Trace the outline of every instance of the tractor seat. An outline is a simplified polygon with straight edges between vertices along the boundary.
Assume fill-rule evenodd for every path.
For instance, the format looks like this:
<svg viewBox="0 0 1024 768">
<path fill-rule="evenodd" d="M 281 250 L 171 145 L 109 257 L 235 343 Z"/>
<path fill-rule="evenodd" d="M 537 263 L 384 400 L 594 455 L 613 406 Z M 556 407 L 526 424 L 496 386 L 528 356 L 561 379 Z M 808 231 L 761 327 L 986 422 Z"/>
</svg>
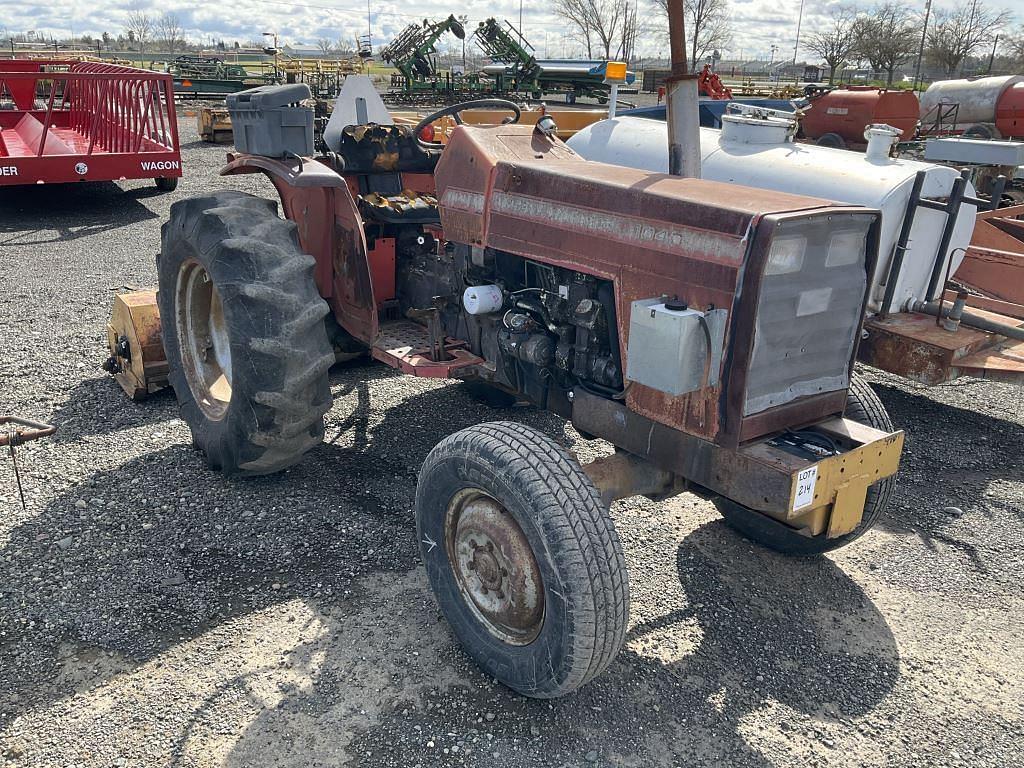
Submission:
<svg viewBox="0 0 1024 768">
<path fill-rule="evenodd" d="M 419 173 L 432 173 L 441 153 L 428 151 L 421 147 L 409 126 L 370 124 L 346 126 L 341 132 L 337 154 L 344 161 L 344 174 L 366 174 L 402 172 Z"/>
<path fill-rule="evenodd" d="M 364 219 L 390 223 L 418 223 L 427 224 L 440 222 L 436 196 L 426 194 L 422 194 L 409 190 L 402 190 L 398 194 L 386 195 L 375 192 L 359 195 L 357 199 L 358 208 Z"/>
</svg>

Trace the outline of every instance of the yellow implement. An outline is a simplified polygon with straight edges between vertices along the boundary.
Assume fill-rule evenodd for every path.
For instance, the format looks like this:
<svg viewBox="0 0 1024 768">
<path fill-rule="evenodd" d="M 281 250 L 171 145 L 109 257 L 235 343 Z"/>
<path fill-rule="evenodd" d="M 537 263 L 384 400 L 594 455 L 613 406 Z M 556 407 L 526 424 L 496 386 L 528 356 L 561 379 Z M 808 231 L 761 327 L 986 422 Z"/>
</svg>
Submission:
<svg viewBox="0 0 1024 768">
<path fill-rule="evenodd" d="M 107 336 L 110 355 L 103 365 L 104 369 L 111 373 L 126 392 L 134 400 L 139 400 L 167 386 L 168 366 L 162 343 L 159 311 L 156 301 L 156 291 L 145 290 L 119 295 L 115 299 L 111 320 L 107 327 Z"/>
</svg>

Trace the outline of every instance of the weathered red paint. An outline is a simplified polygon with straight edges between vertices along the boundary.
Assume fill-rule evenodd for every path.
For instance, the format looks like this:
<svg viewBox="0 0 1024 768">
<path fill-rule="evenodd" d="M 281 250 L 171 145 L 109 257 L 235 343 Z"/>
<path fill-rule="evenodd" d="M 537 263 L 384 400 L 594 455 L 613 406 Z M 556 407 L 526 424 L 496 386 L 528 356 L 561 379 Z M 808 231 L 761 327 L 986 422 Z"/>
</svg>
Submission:
<svg viewBox="0 0 1024 768">
<path fill-rule="evenodd" d="M 583 162 L 568 148 L 520 125 L 483 131 L 456 128 L 435 173 L 442 223 L 448 239 L 488 246 L 542 262 L 611 280 L 614 284 L 622 357 L 626 358 L 631 302 L 665 295 L 678 297 L 693 306 L 732 309 L 745 265 L 755 288 L 766 254 L 753 263 L 746 258 L 754 230 L 763 221 L 796 212 L 807 214 L 831 205 L 822 200 L 751 189 L 737 190 L 736 186 L 696 179 L 684 179 L 596 163 Z M 626 402 L 630 409 L 651 419 L 697 435 L 734 444 L 753 435 L 741 426 L 743 375 L 730 382 L 729 404 L 723 408 L 721 385 L 676 397 L 633 382 L 627 390 Z M 827 399 L 794 404 L 806 422 L 841 411 L 844 404 Z M 744 326 L 751 337 L 740 341 L 748 350 L 753 334 L 753 316 Z M 794 414 L 789 407 L 776 416 L 783 421 Z M 745 300 L 753 313 L 756 301 Z M 742 363 L 732 369 L 744 372 Z"/>
<path fill-rule="evenodd" d="M 15 60 L 0 62 L 0 92 L 6 91 L 14 101 L 14 110 L 0 110 L 0 185 L 11 185 L 150 178 L 178 178 L 182 173 L 171 75 L 104 63 L 57 60 Z M 35 109 L 35 97 L 40 88 L 46 89 L 45 108 Z"/>
<path fill-rule="evenodd" d="M 281 198 L 286 217 L 297 224 L 300 246 L 317 261 L 315 274 L 318 290 L 328 302 L 339 324 L 359 340 L 371 345 L 378 336 L 377 306 L 362 219 L 344 178 L 315 160 L 277 159 L 252 155 L 229 156 L 229 163 L 221 171 L 221 175 L 263 172 L 272 181 Z"/>
</svg>

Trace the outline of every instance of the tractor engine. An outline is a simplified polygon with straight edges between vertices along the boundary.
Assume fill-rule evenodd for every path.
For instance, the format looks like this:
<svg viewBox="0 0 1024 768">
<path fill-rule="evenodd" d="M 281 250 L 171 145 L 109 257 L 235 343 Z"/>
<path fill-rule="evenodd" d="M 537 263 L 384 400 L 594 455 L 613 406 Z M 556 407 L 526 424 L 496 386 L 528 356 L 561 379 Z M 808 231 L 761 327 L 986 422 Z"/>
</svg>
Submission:
<svg viewBox="0 0 1024 768">
<path fill-rule="evenodd" d="M 487 362 L 458 375 L 481 378 L 559 413 L 572 414 L 573 389 L 624 402 L 633 411 L 662 424 L 725 445 L 736 445 L 798 423 L 808 423 L 843 411 L 866 300 L 867 280 L 877 251 L 877 213 L 868 209 L 842 207 L 818 200 L 582 162 L 568 147 L 538 130 L 516 125 L 486 130 L 456 129 L 434 173 L 445 243 L 424 242 L 423 234 L 408 237 L 397 253 L 401 311 L 435 306 L 446 336 L 466 341 L 471 352 Z"/>
<path fill-rule="evenodd" d="M 476 377 L 500 388 L 520 393 L 543 408 L 566 402 L 563 394 L 578 385 L 611 397 L 623 389 L 623 374 L 611 281 L 599 279 L 585 273 L 532 261 L 511 253 L 487 247 L 451 242 L 442 245 L 414 230 L 396 241 L 398 311 L 405 317 L 423 307 L 436 307 L 445 336 L 465 340 L 471 352 L 492 364 L 477 371 Z"/>
</svg>

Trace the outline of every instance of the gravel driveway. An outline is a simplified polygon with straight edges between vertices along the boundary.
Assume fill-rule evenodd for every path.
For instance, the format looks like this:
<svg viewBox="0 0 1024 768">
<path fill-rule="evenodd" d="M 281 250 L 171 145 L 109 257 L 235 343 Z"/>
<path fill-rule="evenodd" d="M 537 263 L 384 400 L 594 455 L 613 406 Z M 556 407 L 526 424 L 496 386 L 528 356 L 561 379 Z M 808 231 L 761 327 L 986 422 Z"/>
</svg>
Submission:
<svg viewBox="0 0 1024 768">
<path fill-rule="evenodd" d="M 412 505 L 418 467 L 430 448 L 447 433 L 478 422 L 505 417 L 468 398 L 461 385 L 402 377 L 382 366 L 358 362 L 334 369 L 326 442 L 283 476 L 231 481 L 207 470 L 168 394 L 134 405 L 100 369 L 111 299 L 120 289 L 153 285 L 160 227 L 173 200 L 217 186 L 271 192 L 262 178 L 216 176 L 225 148 L 198 143 L 192 118 L 184 118 L 186 177 L 175 193 L 158 195 L 151 182 L 0 189 L 0 410 L 58 423 L 59 435 L 19 451 L 29 510 L 18 504 L 10 461 L 0 455 L 0 765 L 21 766 L 614 766 L 1002 766 L 1023 765 L 1024 545 L 1024 406 L 1019 388 L 972 381 L 926 390 L 868 370 L 895 423 L 909 432 L 897 496 L 886 521 L 856 544 L 825 557 L 794 561 L 751 545 L 726 528 L 708 503 L 687 494 L 661 504 L 634 498 L 612 508 L 630 568 L 633 609 L 627 645 L 606 674 L 574 695 L 550 702 L 524 699 L 482 675 L 455 644 L 428 591 L 415 540 Z M 541 428 L 588 458 L 607 445 L 583 442 L 557 418 L 519 409 L 511 417 Z"/>
</svg>

